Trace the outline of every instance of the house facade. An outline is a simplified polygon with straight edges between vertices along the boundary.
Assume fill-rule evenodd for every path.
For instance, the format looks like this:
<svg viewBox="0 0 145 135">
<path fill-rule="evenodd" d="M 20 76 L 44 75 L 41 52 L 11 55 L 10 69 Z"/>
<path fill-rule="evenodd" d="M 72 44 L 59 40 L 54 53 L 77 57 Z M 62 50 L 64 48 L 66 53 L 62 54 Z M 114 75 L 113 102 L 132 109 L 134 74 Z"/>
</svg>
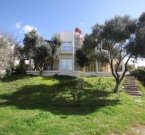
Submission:
<svg viewBox="0 0 145 135">
<path fill-rule="evenodd" d="M 54 35 L 58 37 L 59 37 L 62 42 L 61 46 L 59 47 L 57 51 L 57 55 L 53 64 L 54 64 L 54 70 L 52 71 L 50 71 L 50 66 L 49 61 L 46 65 L 45 70 L 43 74 L 44 76 L 55 75 L 53 74 L 64 75 L 70 75 L 75 76 L 82 75 L 82 74 L 87 76 L 92 75 L 94 76 L 99 75 L 104 76 L 102 75 L 109 76 L 111 75 L 111 70 L 108 64 L 104 66 L 96 62 L 91 64 L 90 65 L 85 67 L 83 72 L 82 72 L 80 67 L 79 66 L 76 62 L 75 53 L 77 49 L 82 47 L 84 39 L 84 37 L 80 29 L 78 28 L 76 28 L 74 32 L 61 32 L 57 34 Z M 29 74 L 38 74 L 36 71 L 30 70 L 26 72 Z"/>
</svg>

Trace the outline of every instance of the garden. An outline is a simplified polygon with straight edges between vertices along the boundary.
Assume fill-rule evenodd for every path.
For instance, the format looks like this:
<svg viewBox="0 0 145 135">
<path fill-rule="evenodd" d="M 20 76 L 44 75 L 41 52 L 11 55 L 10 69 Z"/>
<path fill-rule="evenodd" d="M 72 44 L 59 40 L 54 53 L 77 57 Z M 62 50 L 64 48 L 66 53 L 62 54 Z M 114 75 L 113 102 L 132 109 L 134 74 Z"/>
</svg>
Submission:
<svg viewBox="0 0 145 135">
<path fill-rule="evenodd" d="M 66 76 L 40 77 L 16 75 L 11 76 L 0 81 L 0 134 L 3 135 L 7 134 L 8 135 L 12 134 L 13 135 L 52 135 L 56 134 L 63 135 L 107 135 L 119 135 L 128 134 L 132 135 L 137 134 L 144 134 L 145 124 L 145 87 L 140 83 L 140 87 L 142 87 L 142 97 L 136 97 L 128 96 L 124 91 L 122 82 L 118 93 L 113 93 L 113 89 L 115 84 L 113 77 L 83 77 L 79 78 Z"/>
</svg>

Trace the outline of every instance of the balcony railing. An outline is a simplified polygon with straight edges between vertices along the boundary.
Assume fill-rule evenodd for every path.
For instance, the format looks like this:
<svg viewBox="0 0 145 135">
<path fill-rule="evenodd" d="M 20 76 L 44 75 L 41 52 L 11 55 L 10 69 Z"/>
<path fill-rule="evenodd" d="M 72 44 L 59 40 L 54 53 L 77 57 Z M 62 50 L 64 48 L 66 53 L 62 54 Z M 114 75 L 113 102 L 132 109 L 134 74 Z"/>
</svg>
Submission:
<svg viewBox="0 0 145 135">
<path fill-rule="evenodd" d="M 61 53 L 73 53 L 73 46 L 71 45 L 61 45 L 60 50 Z"/>
</svg>

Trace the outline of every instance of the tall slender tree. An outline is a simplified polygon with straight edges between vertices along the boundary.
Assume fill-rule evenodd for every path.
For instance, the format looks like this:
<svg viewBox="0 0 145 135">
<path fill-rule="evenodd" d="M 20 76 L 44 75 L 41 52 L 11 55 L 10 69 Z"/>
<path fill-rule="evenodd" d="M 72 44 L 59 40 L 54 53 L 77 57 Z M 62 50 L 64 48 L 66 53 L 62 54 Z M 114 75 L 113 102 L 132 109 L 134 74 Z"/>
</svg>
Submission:
<svg viewBox="0 0 145 135">
<path fill-rule="evenodd" d="M 48 44 L 50 48 L 50 56 L 51 70 L 55 69 L 54 68 L 54 60 L 56 59 L 57 55 L 57 50 L 60 46 L 61 44 L 61 40 L 56 36 L 55 36 L 50 40 L 45 40 Z"/>
<path fill-rule="evenodd" d="M 34 59 L 35 67 L 36 69 L 40 71 L 40 75 L 42 75 L 44 68 L 44 63 L 48 61 L 48 59 L 50 56 L 50 49 L 48 45 L 46 44 L 44 43 L 46 42 L 42 42 L 40 45 L 35 47 L 34 49 L 34 53 L 32 58 Z"/>
<path fill-rule="evenodd" d="M 29 67 L 30 65 L 29 69 L 31 69 L 31 61 L 33 54 L 34 48 L 38 45 L 40 41 L 40 37 L 37 32 L 36 30 L 33 30 L 25 34 L 25 36 L 23 40 L 25 54 L 29 59 Z"/>
</svg>

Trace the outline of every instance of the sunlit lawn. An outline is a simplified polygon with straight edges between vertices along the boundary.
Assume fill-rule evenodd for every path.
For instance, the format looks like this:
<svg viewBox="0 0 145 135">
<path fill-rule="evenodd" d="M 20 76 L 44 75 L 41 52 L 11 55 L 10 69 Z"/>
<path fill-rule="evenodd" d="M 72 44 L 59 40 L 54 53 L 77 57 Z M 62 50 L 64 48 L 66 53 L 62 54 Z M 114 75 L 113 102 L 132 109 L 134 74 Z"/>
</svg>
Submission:
<svg viewBox="0 0 145 135">
<path fill-rule="evenodd" d="M 80 101 L 76 103 L 73 99 L 70 93 L 71 83 L 72 78 L 66 77 L 45 77 L 19 76 L 13 76 L 9 78 L 0 81 L 0 135 L 124 135 L 132 135 L 136 134 L 133 128 L 139 125 L 145 127 L 145 87 L 141 86 L 142 90 L 143 96 L 139 98 L 134 98 L 126 95 L 123 90 L 121 85 L 120 92 L 117 94 L 112 93 L 113 89 L 114 82 L 113 78 L 109 77 L 104 77 L 100 78 L 94 77 L 83 78 L 87 85 L 82 92 L 82 97 Z"/>
</svg>

